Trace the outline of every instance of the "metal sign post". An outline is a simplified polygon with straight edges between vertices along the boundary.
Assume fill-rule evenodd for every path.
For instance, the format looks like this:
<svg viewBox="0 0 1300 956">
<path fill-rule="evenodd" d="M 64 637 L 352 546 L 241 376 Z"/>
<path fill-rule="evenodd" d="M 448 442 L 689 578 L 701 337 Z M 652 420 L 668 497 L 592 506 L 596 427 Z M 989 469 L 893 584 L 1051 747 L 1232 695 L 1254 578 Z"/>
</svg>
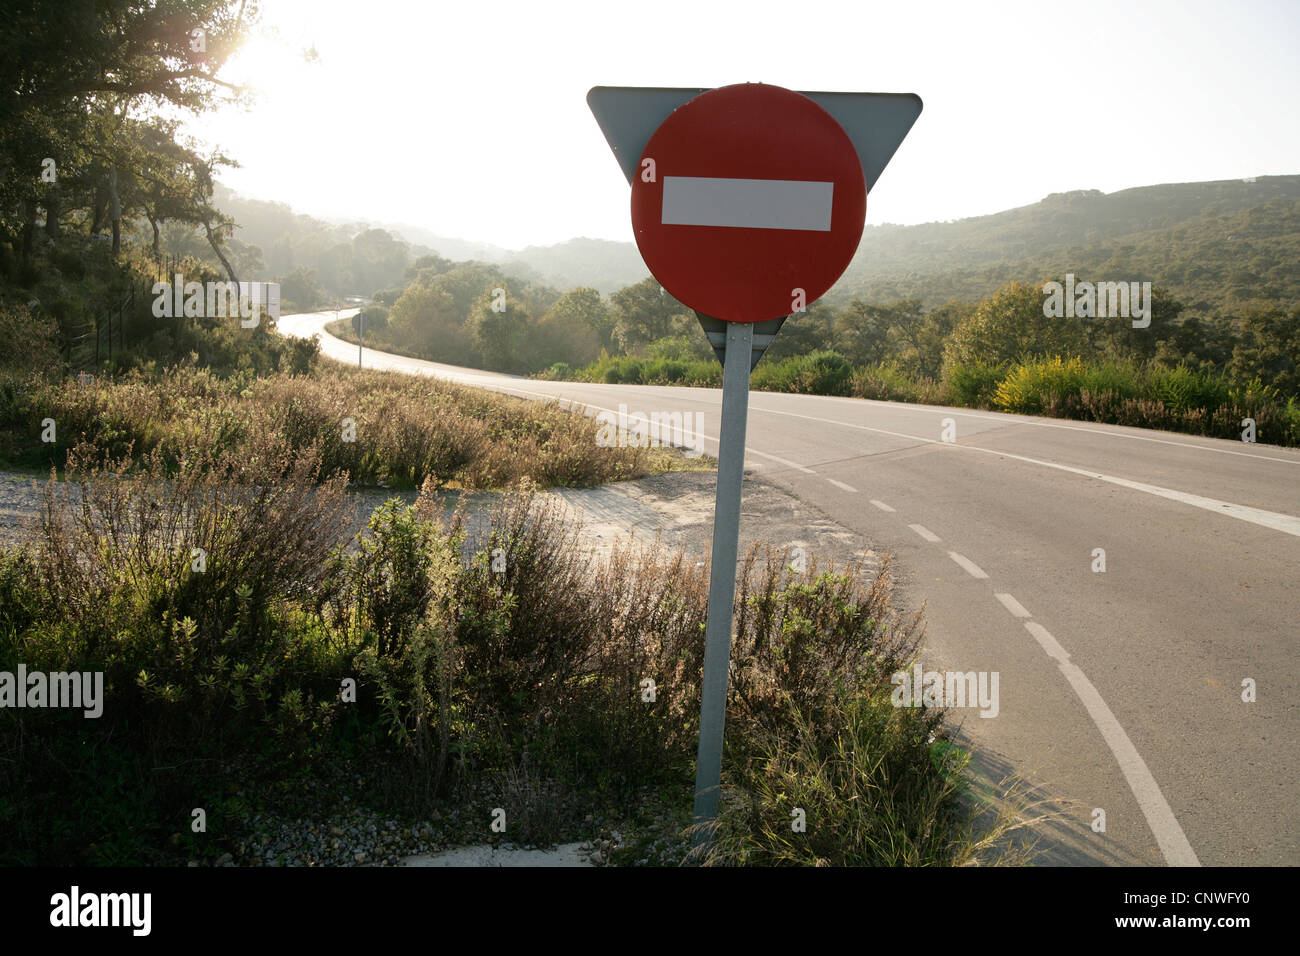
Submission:
<svg viewBox="0 0 1300 956">
<path fill-rule="evenodd" d="M 727 324 L 726 334 L 720 438 L 702 696 L 693 820 L 692 847 L 700 848 L 711 842 L 718 810 L 726 701 L 728 686 L 749 389 L 754 323 L 732 323 Z"/>
</svg>

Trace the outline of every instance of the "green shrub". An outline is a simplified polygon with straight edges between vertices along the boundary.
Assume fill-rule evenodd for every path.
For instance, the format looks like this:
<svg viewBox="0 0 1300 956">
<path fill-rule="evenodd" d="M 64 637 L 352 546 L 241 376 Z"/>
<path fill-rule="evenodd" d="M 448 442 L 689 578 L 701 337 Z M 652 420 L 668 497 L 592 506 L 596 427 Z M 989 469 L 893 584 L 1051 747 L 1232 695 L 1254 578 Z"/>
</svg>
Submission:
<svg viewBox="0 0 1300 956">
<path fill-rule="evenodd" d="M 854 371 L 848 391 L 853 397 L 884 401 L 914 402 L 928 404 L 947 404 L 948 398 L 946 386 L 929 378 L 916 379 L 909 373 L 899 368 L 896 364 L 886 363 L 873 366 L 863 367 Z"/>
<path fill-rule="evenodd" d="M 619 545 L 607 561 L 589 562 L 570 524 L 528 484 L 502 498 L 486 522 L 442 521 L 431 478 L 413 508 L 391 501 L 371 516 L 369 535 L 345 551 L 339 531 L 351 519 L 337 482 L 316 483 L 321 458 L 269 433 L 258 446 L 229 448 L 212 461 L 186 456 L 168 476 L 162 447 L 137 470 L 80 447 L 71 458 L 71 475 L 85 481 L 86 507 L 51 490 L 42 535 L 27 549 L 0 553 L 0 668 L 104 669 L 109 706 L 102 721 L 7 710 L 0 715 L 0 820 L 7 826 L 3 862 L 175 862 L 167 834 L 183 830 L 191 807 L 208 806 L 211 837 L 185 837 L 183 853 L 208 856 L 230 848 L 243 814 L 306 779 L 324 783 L 343 754 L 362 755 L 373 798 L 411 815 L 483 791 L 521 802 L 520 836 L 570 838 L 586 813 L 643 803 L 647 788 L 688 794 L 696 743 L 709 572 L 679 552 Z M 740 572 L 725 772 L 750 800 L 781 808 L 754 761 L 770 746 L 777 755 L 867 738 L 844 694 L 878 703 L 889 696 L 889 676 L 914 654 L 921 620 L 892 610 L 888 563 L 877 573 L 789 568 L 785 552 L 750 550 Z M 900 859 L 956 860 L 941 783 L 957 771 L 919 759 L 915 737 L 889 730 L 875 733 L 884 767 L 910 774 L 884 783 L 848 772 L 822 778 L 845 800 L 879 783 L 887 794 L 872 805 L 892 812 L 870 830 L 877 845 L 891 829 Z M 774 860 L 752 828 L 734 860 Z M 926 730 L 935 715 L 894 714 L 887 726 Z M 860 849 L 859 831 L 848 829 L 845 858 L 876 859 Z M 344 677 L 359 683 L 356 703 L 340 699 Z M 195 543 L 208 551 L 201 572 L 192 563 Z M 227 383 L 205 377 L 190 384 L 220 391 Z"/>
<path fill-rule="evenodd" d="M 793 733 L 761 732 L 730 746 L 723 781 L 724 793 L 715 841 L 704 861 L 709 865 L 902 866 L 946 866 L 1023 861 L 1023 855 L 999 845 L 1003 836 L 1015 827 L 1019 798 L 993 813 L 993 825 L 979 823 L 981 814 L 995 805 L 989 799 L 972 800 L 962 780 L 970 757 L 943 738 L 941 710 L 892 707 L 888 694 L 857 695 L 841 689 L 828 702 L 829 708 L 814 720 L 796 697 L 785 701 Z"/>
<path fill-rule="evenodd" d="M 1095 395 L 1108 394 L 1122 400 L 1138 397 L 1143 391 L 1143 372 L 1133 361 L 1101 361 L 1086 364 L 1080 388 L 1080 393 L 1086 391 Z"/>
<path fill-rule="evenodd" d="M 192 806 L 217 807 L 225 794 L 231 761 L 241 764 L 248 785 L 314 764 L 329 741 L 340 677 L 347 673 L 348 652 L 300 612 L 317 587 L 327 584 L 330 551 L 338 547 L 349 516 L 341 506 L 342 480 L 317 483 L 318 456 L 275 449 L 273 443 L 215 461 L 190 458 L 169 476 L 158 453 L 136 472 L 83 446 L 70 455 L 69 474 L 79 485 L 48 485 L 39 536 L 21 550 L 0 553 L 0 669 L 102 671 L 103 715 L 93 721 L 71 711 L 0 712 L 0 757 L 14 772 L 0 776 L 0 806 L 13 810 L 0 859 L 11 862 L 123 864 L 161 862 L 166 835 L 182 829 Z"/>
<path fill-rule="evenodd" d="M 1295 446 L 1300 445 L 1300 401 L 1293 397 L 1288 400 L 1287 406 L 1283 409 L 1280 437 L 1280 443 Z"/>
<path fill-rule="evenodd" d="M 0 372 L 25 378 L 33 373 L 47 373 L 61 370 L 62 361 L 58 323 L 49 311 L 40 307 L 30 309 L 24 305 L 0 305 L 0 342 L 5 343 L 0 355 Z"/>
<path fill-rule="evenodd" d="M 415 627 L 427 614 L 430 601 L 438 591 L 446 592 L 448 553 L 455 543 L 437 539 L 435 525 L 418 517 L 414 506 L 404 506 L 399 499 L 391 499 L 372 514 L 368 526 L 370 534 L 359 541 L 359 553 L 348 559 L 349 590 L 357 596 L 357 624 L 373 641 L 378 657 L 396 657 L 402 655 Z M 439 569 L 435 581 L 434 566 Z"/>
<path fill-rule="evenodd" d="M 793 356 L 771 365 L 760 363 L 752 374 L 751 387 L 757 390 L 827 395 L 848 395 L 853 369 L 847 359 L 833 351 L 820 351 L 801 356 Z"/>
<path fill-rule="evenodd" d="M 955 405 L 976 408 L 991 408 L 998 386 L 1010 368 L 1009 364 L 991 364 L 971 363 L 969 364 L 952 364 L 945 367 L 944 380 Z"/>
<path fill-rule="evenodd" d="M 686 377 L 689 366 L 686 361 L 674 359 L 662 359 L 653 366 L 652 376 L 654 380 L 669 383 L 679 383 Z"/>
<path fill-rule="evenodd" d="M 647 346 L 645 352 L 647 358 L 658 360 L 672 360 L 687 364 L 704 357 L 701 351 L 700 339 L 682 335 L 675 335 L 656 340 Z"/>
<path fill-rule="evenodd" d="M 1151 375 L 1150 396 L 1159 400 L 1172 411 L 1182 413 L 1193 410 L 1202 409 L 1212 413 L 1231 399 L 1229 383 L 1221 376 L 1205 371 L 1194 371 L 1182 363 L 1174 368 L 1157 370 Z"/>
</svg>

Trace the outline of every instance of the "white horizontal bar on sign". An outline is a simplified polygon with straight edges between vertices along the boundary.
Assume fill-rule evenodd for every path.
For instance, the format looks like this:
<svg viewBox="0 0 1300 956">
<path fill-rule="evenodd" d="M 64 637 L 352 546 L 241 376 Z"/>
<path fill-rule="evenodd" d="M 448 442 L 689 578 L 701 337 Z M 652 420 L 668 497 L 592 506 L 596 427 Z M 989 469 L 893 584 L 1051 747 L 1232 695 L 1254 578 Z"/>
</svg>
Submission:
<svg viewBox="0 0 1300 956">
<path fill-rule="evenodd" d="M 834 183 L 830 182 L 664 176 L 661 224 L 815 231 L 830 231 Z"/>
</svg>

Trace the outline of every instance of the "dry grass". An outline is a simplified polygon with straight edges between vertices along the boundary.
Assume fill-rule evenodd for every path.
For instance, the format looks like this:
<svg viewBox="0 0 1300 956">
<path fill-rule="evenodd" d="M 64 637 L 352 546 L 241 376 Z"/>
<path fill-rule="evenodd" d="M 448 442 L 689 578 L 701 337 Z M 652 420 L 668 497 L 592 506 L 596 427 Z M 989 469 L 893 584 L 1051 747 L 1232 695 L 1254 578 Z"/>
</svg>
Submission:
<svg viewBox="0 0 1300 956">
<path fill-rule="evenodd" d="M 354 482 L 417 488 L 429 477 L 439 486 L 500 489 L 525 476 L 544 486 L 588 485 L 640 476 L 652 465 L 649 449 L 598 447 L 596 422 L 559 408 L 434 380 L 416 379 L 396 373 L 330 368 L 308 376 L 279 373 L 257 378 L 244 373 L 225 379 L 201 369 L 178 367 L 152 375 L 140 372 L 84 385 L 70 379 L 53 382 L 34 378 L 13 387 L 0 404 L 0 432 L 7 436 L 0 453 L 21 465 L 64 468 L 66 451 L 85 440 L 117 456 L 143 456 L 161 447 L 171 468 L 181 457 L 203 449 L 248 455 L 257 441 L 278 435 L 292 448 L 318 447 L 323 472 L 346 471 Z M 41 442 L 42 420 L 55 420 L 57 443 Z"/>
</svg>

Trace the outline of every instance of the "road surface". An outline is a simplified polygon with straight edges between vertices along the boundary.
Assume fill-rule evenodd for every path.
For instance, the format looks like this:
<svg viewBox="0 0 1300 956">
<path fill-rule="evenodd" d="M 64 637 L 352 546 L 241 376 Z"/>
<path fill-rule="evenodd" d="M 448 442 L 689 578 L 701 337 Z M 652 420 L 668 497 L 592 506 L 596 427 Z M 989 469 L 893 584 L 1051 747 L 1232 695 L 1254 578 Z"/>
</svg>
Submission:
<svg viewBox="0 0 1300 956">
<path fill-rule="evenodd" d="M 906 599 L 927 604 L 926 670 L 998 673 L 998 711 L 958 708 L 952 714 L 980 750 L 987 771 L 1013 771 L 1070 803 L 1055 861 L 1103 864 L 1295 865 L 1300 862 L 1300 792 L 1296 641 L 1300 628 L 1300 450 L 1126 428 L 941 407 L 758 392 L 751 394 L 746 468 L 800 496 L 881 549 L 896 552 Z M 529 398 L 566 400 L 631 415 L 704 412 L 703 449 L 716 455 L 721 391 L 711 389 L 541 382 L 364 350 L 364 367 L 433 375 Z M 322 332 L 334 312 L 281 317 L 279 331 L 295 336 L 321 333 L 323 354 L 355 365 L 358 348 Z"/>
</svg>

